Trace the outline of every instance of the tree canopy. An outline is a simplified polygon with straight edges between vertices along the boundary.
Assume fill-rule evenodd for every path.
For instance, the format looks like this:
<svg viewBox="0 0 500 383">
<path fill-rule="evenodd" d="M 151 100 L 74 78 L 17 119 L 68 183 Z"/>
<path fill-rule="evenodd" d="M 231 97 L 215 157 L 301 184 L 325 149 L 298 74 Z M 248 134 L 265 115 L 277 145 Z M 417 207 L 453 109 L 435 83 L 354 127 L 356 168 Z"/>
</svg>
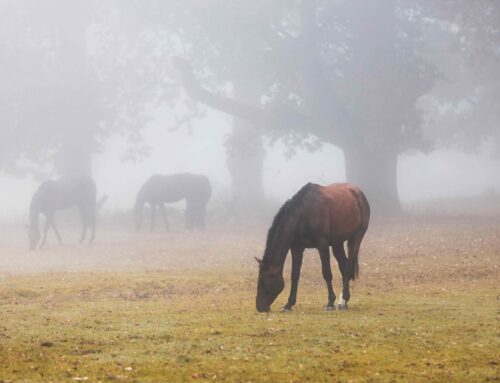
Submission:
<svg viewBox="0 0 500 383">
<path fill-rule="evenodd" d="M 249 121 L 259 131 L 274 139 L 283 139 L 291 148 L 304 147 L 314 150 L 323 143 L 335 144 L 344 151 L 348 180 L 362 186 L 373 199 L 386 202 L 387 207 L 398 206 L 396 175 L 398 156 L 408 150 L 430 151 L 434 146 L 455 145 L 470 150 L 484 148 L 495 154 L 499 153 L 499 66 L 498 32 L 500 7 L 494 0 L 468 1 L 336 0 L 278 0 L 274 1 L 170 0 L 81 2 L 52 0 L 44 2 L 2 0 L 0 35 L 4 46 L 0 53 L 1 104 L 0 109 L 0 169 L 15 172 L 23 156 L 38 164 L 57 151 L 68 162 L 63 151 L 74 154 L 76 145 L 86 153 L 97 149 L 100 142 L 113 132 L 126 132 L 139 142 L 141 129 L 151 116 L 151 110 L 161 105 L 179 111 L 179 127 L 202 115 L 195 104 L 181 96 L 176 70 L 180 69 L 188 96 L 240 119 Z"/>
</svg>

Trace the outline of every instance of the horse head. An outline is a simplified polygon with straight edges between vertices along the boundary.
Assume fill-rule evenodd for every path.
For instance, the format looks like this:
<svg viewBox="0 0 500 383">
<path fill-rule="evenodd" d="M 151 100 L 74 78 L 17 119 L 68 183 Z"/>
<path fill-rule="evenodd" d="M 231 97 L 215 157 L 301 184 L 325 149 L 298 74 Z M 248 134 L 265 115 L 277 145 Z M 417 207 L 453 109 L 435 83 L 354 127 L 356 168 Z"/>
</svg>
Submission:
<svg viewBox="0 0 500 383">
<path fill-rule="evenodd" d="M 258 312 L 269 312 L 271 305 L 284 288 L 283 269 L 281 266 L 268 265 L 261 260 L 256 258 L 259 265 L 259 269 L 258 284 L 256 300 L 256 307 Z"/>
</svg>

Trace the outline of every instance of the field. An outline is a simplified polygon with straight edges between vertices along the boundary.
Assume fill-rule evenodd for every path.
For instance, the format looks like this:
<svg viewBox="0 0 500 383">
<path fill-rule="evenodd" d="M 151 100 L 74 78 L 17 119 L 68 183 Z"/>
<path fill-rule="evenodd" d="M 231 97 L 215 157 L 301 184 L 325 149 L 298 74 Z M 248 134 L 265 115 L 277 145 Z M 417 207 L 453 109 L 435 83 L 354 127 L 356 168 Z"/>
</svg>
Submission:
<svg viewBox="0 0 500 383">
<path fill-rule="evenodd" d="M 119 381 L 142 382 L 174 381 L 281 382 L 465 382 L 500 381 L 499 311 L 500 307 L 500 224 L 497 220 L 445 219 L 431 223 L 422 218 L 372 224 L 362 247 L 360 279 L 353 284 L 349 311 L 326 312 L 323 308 L 327 298 L 318 255 L 314 250 L 306 253 L 296 308 L 290 313 L 278 312 L 288 296 L 289 259 L 286 270 L 287 287 L 275 303 L 271 314 L 256 314 L 255 307 L 257 267 L 253 257 L 262 255 L 266 226 L 233 230 L 212 229 L 204 233 L 186 233 L 182 231 L 138 235 L 111 227 L 102 228 L 95 245 L 73 245 L 77 232 L 65 232 L 67 245 L 60 247 L 53 244 L 40 252 L 26 252 L 27 243 L 21 228 L 4 227 L 0 236 L 0 382 Z M 334 263 L 334 280 L 337 297 L 340 293 L 340 275 Z"/>
</svg>

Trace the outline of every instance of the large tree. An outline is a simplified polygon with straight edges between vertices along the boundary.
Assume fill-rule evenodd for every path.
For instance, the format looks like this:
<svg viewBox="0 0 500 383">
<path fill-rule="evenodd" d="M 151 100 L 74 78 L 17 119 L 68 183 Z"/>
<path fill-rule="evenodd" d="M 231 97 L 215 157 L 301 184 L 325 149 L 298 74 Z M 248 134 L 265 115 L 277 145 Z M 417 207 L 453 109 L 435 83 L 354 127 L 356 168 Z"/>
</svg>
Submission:
<svg viewBox="0 0 500 383">
<path fill-rule="evenodd" d="M 379 1 L 358 0 L 353 1 L 326 2 L 304 1 L 297 8 L 290 1 L 288 11 L 272 22 L 275 38 L 261 41 L 270 51 L 278 52 L 288 65 L 284 72 L 271 74 L 273 80 L 262 95 L 261 100 L 267 95 L 266 103 L 245 104 L 209 91 L 200 83 L 198 74 L 202 68 L 198 62 L 192 62 L 196 75 L 184 63 L 182 70 L 185 88 L 192 97 L 213 107 L 266 128 L 276 134 L 308 139 L 312 134 L 324 142 L 334 144 L 344 150 L 347 179 L 363 188 L 378 209 L 399 210 L 396 178 L 398 155 L 409 149 L 427 149 L 428 145 L 422 136 L 421 123 L 422 117 L 416 103 L 420 97 L 430 91 L 437 74 L 422 56 L 421 31 L 418 24 L 409 20 L 407 11 L 402 5 L 390 0 Z M 220 55 L 233 55 L 232 51 L 222 51 Z M 248 51 L 249 61 L 253 52 Z"/>
<path fill-rule="evenodd" d="M 276 1 L 230 2 L 216 0 L 183 2 L 174 0 L 169 2 L 159 1 L 139 2 L 137 6 L 138 13 L 144 15 L 145 27 L 155 32 L 149 35 L 151 40 L 156 40 L 161 47 L 171 55 L 180 54 L 186 59 L 203 69 L 199 74 L 203 79 L 204 85 L 212 91 L 222 93 L 244 104 L 260 104 L 262 96 L 266 94 L 275 81 L 275 74 L 289 70 L 284 56 L 268 48 L 278 45 L 272 40 L 279 40 L 273 20 L 280 19 L 288 9 L 289 1 L 283 0 Z M 263 163 L 265 154 L 262 136 L 265 127 L 254 121 L 234 115 L 231 131 L 226 140 L 227 164 L 231 181 L 232 202 L 239 212 L 246 206 L 254 211 L 265 201 L 263 182 Z M 172 73 L 159 71 L 170 82 L 176 80 L 171 78 Z"/>
<path fill-rule="evenodd" d="M 475 2 L 458 1 L 338 0 L 228 2 L 219 0 L 117 1 L 89 2 L 48 0 L 44 2 L 3 0 L 0 27 L 5 48 L 0 51 L 2 87 L 0 91 L 0 166 L 4 169 L 18 165 L 19 154 L 26 153 L 34 162 L 58 152 L 60 159 L 77 152 L 71 149 L 84 143 L 85 153 L 95 149 L 101 139 L 111 132 L 125 129 L 137 138 L 153 104 L 159 100 L 167 101 L 171 107 L 177 106 L 181 96 L 172 84 L 172 70 L 168 57 L 181 54 L 190 64 L 180 64 L 184 85 L 190 97 L 235 117 L 234 129 L 227 142 L 228 161 L 235 194 L 246 201 L 262 195 L 262 132 L 274 138 L 284 138 L 291 147 L 320 142 L 336 145 L 344 151 L 347 179 L 363 187 L 376 208 L 398 210 L 397 167 L 399 155 L 408 150 L 430 150 L 432 142 L 439 144 L 459 142 L 498 148 L 498 43 L 498 5 L 491 0 Z M 198 113 L 191 104 L 183 123 Z"/>
<path fill-rule="evenodd" d="M 472 2 L 461 0 L 435 2 L 426 0 L 420 0 L 420 12 L 425 24 L 426 50 L 429 57 L 444 75 L 436 84 L 432 92 L 421 100 L 421 105 L 426 110 L 425 133 L 440 146 L 453 147 L 468 151 L 476 152 L 480 150 L 495 157 L 500 157 L 500 28 L 500 3 L 493 0 L 480 0 Z"/>
<path fill-rule="evenodd" d="M 0 170 L 14 173 L 22 171 L 38 171 L 46 165 L 61 176 L 72 176 L 91 175 L 91 154 L 97 150 L 104 138 L 113 132 L 127 131 L 138 138 L 138 132 L 148 118 L 149 109 L 159 96 L 157 90 L 158 84 L 146 78 L 144 67 L 150 65 L 151 56 L 143 59 L 129 53 L 134 51 L 137 40 L 124 37 L 115 17 L 122 7 L 113 1 L 48 0 L 41 2 L 26 0 L 17 1 L 3 0 L 0 4 L 1 8 L 0 39 L 6 47 L 0 51 L 2 88 L 0 94 Z"/>
</svg>

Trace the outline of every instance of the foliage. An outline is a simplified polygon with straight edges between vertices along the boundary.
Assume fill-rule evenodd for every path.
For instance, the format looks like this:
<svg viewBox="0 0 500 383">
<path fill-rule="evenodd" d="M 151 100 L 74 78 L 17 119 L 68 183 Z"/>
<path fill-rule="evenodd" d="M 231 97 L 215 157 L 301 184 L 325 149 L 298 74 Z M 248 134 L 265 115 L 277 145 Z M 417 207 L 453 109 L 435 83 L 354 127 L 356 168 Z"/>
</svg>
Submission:
<svg viewBox="0 0 500 383">
<path fill-rule="evenodd" d="M 0 169 L 7 171 L 16 171 L 23 167 L 18 159 L 24 158 L 40 166 L 55 158 L 56 166 L 84 166 L 85 158 L 91 152 L 98 150 L 102 141 L 111 134 L 125 131 L 133 136 L 133 141 L 138 142 L 140 138 L 139 130 L 150 120 L 152 108 L 164 93 L 160 94 L 157 79 L 146 70 L 158 59 L 149 49 L 147 57 L 144 53 L 150 46 L 141 46 L 142 36 L 133 39 L 134 34 L 124 35 L 123 26 L 125 15 L 120 16 L 118 7 L 113 1 L 90 2 L 50 0 L 42 3 L 24 0 L 15 2 L 6 0 L 2 4 L 0 38 L 7 47 L 0 54 L 3 64 L 0 71 L 0 77 L 3 81 L 0 121 L 1 126 Z"/>
<path fill-rule="evenodd" d="M 500 5 L 496 1 L 486 0 L 472 2 L 462 1 L 451 1 L 433 2 L 421 0 L 421 17 L 426 30 L 427 54 L 444 75 L 443 81 L 438 82 L 434 90 L 421 102 L 427 113 L 425 130 L 427 135 L 443 146 L 453 146 L 470 151 L 482 150 L 496 156 L 500 155 L 500 131 L 499 127 L 500 113 L 500 52 L 498 48 L 500 36 Z"/>
</svg>

